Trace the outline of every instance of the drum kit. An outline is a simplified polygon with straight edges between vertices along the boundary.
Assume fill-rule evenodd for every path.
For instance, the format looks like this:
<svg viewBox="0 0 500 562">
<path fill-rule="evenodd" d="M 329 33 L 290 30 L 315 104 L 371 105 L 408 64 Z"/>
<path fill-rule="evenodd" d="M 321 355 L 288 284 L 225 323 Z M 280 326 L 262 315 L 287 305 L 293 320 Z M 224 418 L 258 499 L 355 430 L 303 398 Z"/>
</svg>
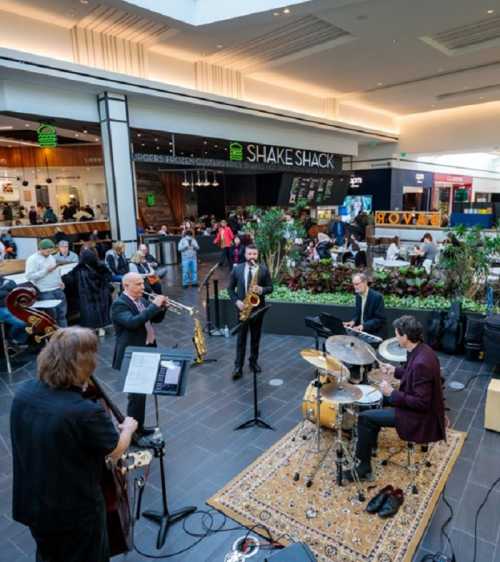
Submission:
<svg viewBox="0 0 500 562">
<path fill-rule="evenodd" d="M 334 448 L 336 453 L 336 483 L 341 487 L 346 469 L 350 471 L 357 486 L 359 501 L 365 501 L 357 474 L 355 456 L 357 437 L 357 423 L 359 414 L 367 409 L 382 408 L 383 396 L 379 388 L 382 381 L 387 380 L 392 386 L 396 386 L 398 381 L 389 378 L 379 369 L 372 369 L 363 382 L 368 384 L 351 384 L 348 364 L 366 368 L 379 360 L 375 351 L 368 343 L 354 336 L 339 335 L 329 337 L 325 342 L 326 353 L 312 348 L 300 351 L 301 357 L 316 369 L 316 378 L 311 381 L 306 390 L 302 405 L 303 423 L 298 430 L 304 440 L 308 439 L 308 434 L 304 433 L 306 422 L 313 422 L 316 427 L 313 447 L 305 449 L 299 466 L 302 466 L 308 455 L 315 454 L 318 458 L 311 473 L 305 477 L 306 487 L 312 487 L 315 476 L 325 462 L 330 451 Z M 334 438 L 331 445 L 322 449 L 321 444 L 321 436 L 322 430 L 334 431 Z M 393 339 L 385 341 L 392 342 L 392 357 L 383 356 L 393 361 L 396 354 Z M 402 362 L 407 359 L 400 353 L 395 361 Z M 296 481 L 301 480 L 298 470 L 292 478 Z"/>
</svg>

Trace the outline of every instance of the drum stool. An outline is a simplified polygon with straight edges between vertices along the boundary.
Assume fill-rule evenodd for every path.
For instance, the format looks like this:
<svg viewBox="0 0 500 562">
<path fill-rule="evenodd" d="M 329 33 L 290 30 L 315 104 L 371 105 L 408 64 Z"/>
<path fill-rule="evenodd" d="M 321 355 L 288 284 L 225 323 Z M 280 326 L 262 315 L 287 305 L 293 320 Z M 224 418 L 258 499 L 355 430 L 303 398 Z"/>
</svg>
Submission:
<svg viewBox="0 0 500 562">
<path fill-rule="evenodd" d="M 407 462 L 404 466 L 394 462 L 391 459 L 397 452 L 391 455 L 387 458 L 381 461 L 381 466 L 386 466 L 390 462 L 396 465 L 401 466 L 412 475 L 411 489 L 413 494 L 418 494 L 418 488 L 416 484 L 416 481 L 421 470 L 424 466 L 427 468 L 433 466 L 428 457 L 430 449 L 429 444 L 421 444 L 420 446 L 423 457 L 420 462 L 416 462 L 414 457 L 416 444 L 412 442 L 405 442 L 407 454 Z"/>
</svg>

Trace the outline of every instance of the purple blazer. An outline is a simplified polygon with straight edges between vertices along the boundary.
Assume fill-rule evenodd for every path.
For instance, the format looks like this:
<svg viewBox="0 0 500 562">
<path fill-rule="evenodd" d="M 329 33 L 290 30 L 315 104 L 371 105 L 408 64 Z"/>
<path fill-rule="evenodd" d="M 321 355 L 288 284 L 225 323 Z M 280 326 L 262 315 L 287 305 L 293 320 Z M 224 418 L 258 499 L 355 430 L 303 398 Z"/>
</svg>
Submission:
<svg viewBox="0 0 500 562">
<path fill-rule="evenodd" d="M 439 360 L 435 352 L 426 344 L 420 343 L 408 356 L 406 367 L 396 368 L 395 377 L 401 380 L 399 390 L 394 390 L 390 396 L 391 402 L 395 409 L 396 429 L 401 439 L 421 444 L 434 442 L 446 439 L 445 418 L 445 409 Z"/>
</svg>

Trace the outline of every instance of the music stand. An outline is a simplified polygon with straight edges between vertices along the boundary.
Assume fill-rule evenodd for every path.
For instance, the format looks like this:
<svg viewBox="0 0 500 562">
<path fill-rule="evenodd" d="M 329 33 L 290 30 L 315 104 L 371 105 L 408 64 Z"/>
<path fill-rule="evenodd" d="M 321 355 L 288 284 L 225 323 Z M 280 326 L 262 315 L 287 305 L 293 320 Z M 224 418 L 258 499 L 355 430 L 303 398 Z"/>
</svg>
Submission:
<svg viewBox="0 0 500 562">
<path fill-rule="evenodd" d="M 149 388 L 145 385 L 142 393 L 140 387 L 134 390 L 139 394 L 153 395 L 155 400 L 156 427 L 149 446 L 153 449 L 154 457 L 159 459 L 160 469 L 162 504 L 162 511 L 145 511 L 142 515 L 159 525 L 159 529 L 156 546 L 158 550 L 164 546 L 167 534 L 171 525 L 195 512 L 197 506 L 190 506 L 178 509 L 174 511 L 169 511 L 167 497 L 164 459 L 165 453 L 165 441 L 160 429 L 159 416 L 158 395 L 165 395 L 182 396 L 185 392 L 187 374 L 192 355 L 191 351 L 174 348 L 131 347 L 126 348 L 121 370 L 122 375 L 124 375 L 126 384 L 129 376 L 129 367 L 134 353 L 160 354 L 160 365 L 152 386 L 148 380 Z M 174 385 L 174 379 L 162 365 L 162 361 L 170 361 L 174 367 L 172 370 L 177 377 L 177 383 Z"/>
<path fill-rule="evenodd" d="M 235 430 L 245 429 L 249 427 L 257 426 L 262 428 L 274 430 L 275 429 L 259 417 L 257 385 L 257 373 L 253 365 L 249 365 L 253 374 L 253 392 L 254 414 L 252 418 L 236 427 Z M 264 316 L 267 311 L 270 307 L 270 305 L 266 305 L 253 313 L 249 317 L 245 322 L 240 322 L 236 327 L 235 332 L 239 331 L 243 325 L 247 324 L 256 319 Z"/>
</svg>

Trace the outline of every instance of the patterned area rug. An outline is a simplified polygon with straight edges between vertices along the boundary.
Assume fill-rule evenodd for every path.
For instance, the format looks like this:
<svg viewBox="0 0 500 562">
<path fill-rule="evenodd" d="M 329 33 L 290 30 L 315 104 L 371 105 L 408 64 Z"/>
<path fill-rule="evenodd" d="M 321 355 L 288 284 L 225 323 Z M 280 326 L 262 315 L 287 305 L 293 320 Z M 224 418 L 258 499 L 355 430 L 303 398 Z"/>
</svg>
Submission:
<svg viewBox="0 0 500 562">
<path fill-rule="evenodd" d="M 397 515 L 385 521 L 376 515 L 369 515 L 364 510 L 366 503 L 358 500 L 356 486 L 350 483 L 340 487 L 335 484 L 335 451 L 330 450 L 311 487 L 306 487 L 305 481 L 317 464 L 317 456 L 312 452 L 315 428 L 309 421 L 296 427 L 210 499 L 207 503 L 242 524 L 249 527 L 260 523 L 265 525 L 280 543 L 285 544 L 298 540 L 308 543 L 320 562 L 410 562 L 462 447 L 466 434 L 449 430 L 447 443 L 436 444 L 430 450 L 427 457 L 431 464 L 429 468 L 422 462 L 416 481 L 419 494 L 412 494 L 412 475 L 404 468 L 407 458 L 406 448 L 393 429 L 383 430 L 380 435 L 378 456 L 376 460 L 376 481 L 362 483 L 362 487 L 368 501 L 382 487 L 389 484 L 402 488 L 405 493 L 405 501 Z M 334 440 L 333 432 L 324 430 L 322 434 L 322 449 L 326 449 Z M 416 460 L 421 462 L 424 456 L 417 447 Z M 295 482 L 292 476 L 300 470 L 300 480 Z M 383 467 L 381 460 L 389 457 L 391 461 Z M 308 436 L 307 441 L 302 438 L 303 434 Z"/>
</svg>

